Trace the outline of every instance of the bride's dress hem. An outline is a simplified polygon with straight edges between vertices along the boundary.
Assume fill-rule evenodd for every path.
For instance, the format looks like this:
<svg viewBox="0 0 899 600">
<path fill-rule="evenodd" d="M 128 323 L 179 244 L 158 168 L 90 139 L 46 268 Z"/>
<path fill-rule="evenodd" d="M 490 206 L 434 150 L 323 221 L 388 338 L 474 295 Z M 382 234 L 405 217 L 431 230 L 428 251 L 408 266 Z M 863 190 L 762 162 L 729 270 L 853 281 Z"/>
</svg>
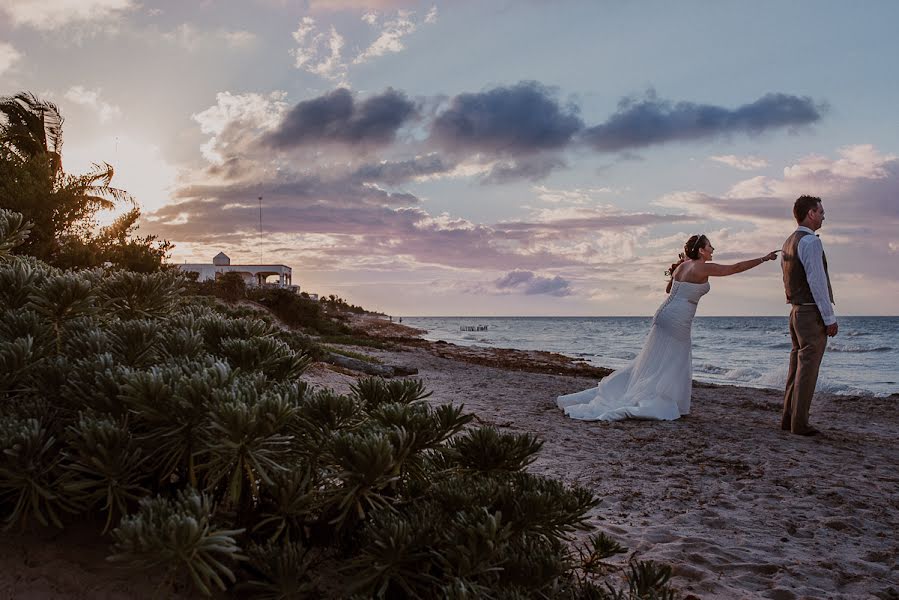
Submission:
<svg viewBox="0 0 899 600">
<path fill-rule="evenodd" d="M 698 301 L 709 289 L 710 285 L 675 281 L 670 294 L 656 312 L 642 350 L 631 363 L 600 381 L 598 385 L 586 390 L 558 397 L 556 403 L 570 418 L 588 421 L 614 421 L 628 419 L 657 420 L 675 420 L 689 413 L 692 390 L 691 328 Z"/>
</svg>

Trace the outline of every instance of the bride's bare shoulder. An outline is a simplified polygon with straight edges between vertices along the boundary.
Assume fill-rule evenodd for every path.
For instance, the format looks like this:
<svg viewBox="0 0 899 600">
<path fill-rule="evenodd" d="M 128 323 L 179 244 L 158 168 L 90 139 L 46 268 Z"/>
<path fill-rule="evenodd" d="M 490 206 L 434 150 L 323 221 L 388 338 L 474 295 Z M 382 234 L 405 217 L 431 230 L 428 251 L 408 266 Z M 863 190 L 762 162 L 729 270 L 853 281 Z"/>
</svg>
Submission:
<svg viewBox="0 0 899 600">
<path fill-rule="evenodd" d="M 673 279 L 678 282 L 697 283 L 704 283 L 708 281 L 708 276 L 697 267 L 702 264 L 701 261 L 689 260 L 678 266 L 678 267 L 673 274 Z"/>
</svg>

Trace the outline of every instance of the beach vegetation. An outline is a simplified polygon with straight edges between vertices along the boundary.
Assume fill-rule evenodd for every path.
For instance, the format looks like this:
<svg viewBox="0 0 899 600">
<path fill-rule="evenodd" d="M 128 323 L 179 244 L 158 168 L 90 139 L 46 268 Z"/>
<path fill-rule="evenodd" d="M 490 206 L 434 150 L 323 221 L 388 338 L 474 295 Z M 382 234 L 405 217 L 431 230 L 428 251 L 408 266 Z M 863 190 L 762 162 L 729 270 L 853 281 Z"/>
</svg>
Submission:
<svg viewBox="0 0 899 600">
<path fill-rule="evenodd" d="M 302 377 L 312 358 L 300 334 L 285 330 L 259 312 L 187 293 L 190 283 L 176 273 L 137 273 L 104 269 L 64 270 L 30 257 L 7 253 L 0 258 L 0 426 L 0 505 L 4 528 L 67 527 L 79 520 L 95 524 L 110 542 L 109 560 L 130 568 L 148 570 L 165 589 L 188 585 L 204 596 L 223 591 L 259 598 L 670 598 L 669 571 L 648 563 L 632 563 L 629 571 L 593 568 L 571 548 L 573 535 L 589 531 L 598 500 L 589 490 L 526 471 L 543 445 L 534 435 L 478 426 L 461 405 L 435 404 L 422 380 L 360 379 L 346 395 L 308 385 Z M 0 210 L 0 247 L 16 248 L 26 224 L 21 216 Z M 592 565 L 624 550 L 606 538 L 593 537 L 588 554 Z M 597 578 L 619 577 L 615 587 Z"/>
</svg>

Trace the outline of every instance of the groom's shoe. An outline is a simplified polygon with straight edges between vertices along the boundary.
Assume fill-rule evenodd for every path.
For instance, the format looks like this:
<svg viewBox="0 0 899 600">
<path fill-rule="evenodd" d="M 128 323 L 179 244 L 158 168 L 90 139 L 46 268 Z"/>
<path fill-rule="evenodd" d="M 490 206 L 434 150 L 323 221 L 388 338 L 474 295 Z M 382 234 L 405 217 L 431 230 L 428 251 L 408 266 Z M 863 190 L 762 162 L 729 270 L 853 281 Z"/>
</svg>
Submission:
<svg viewBox="0 0 899 600">
<path fill-rule="evenodd" d="M 821 432 L 814 427 L 810 427 L 804 430 L 795 432 L 793 433 L 803 436 L 813 436 L 817 435 Z"/>
</svg>

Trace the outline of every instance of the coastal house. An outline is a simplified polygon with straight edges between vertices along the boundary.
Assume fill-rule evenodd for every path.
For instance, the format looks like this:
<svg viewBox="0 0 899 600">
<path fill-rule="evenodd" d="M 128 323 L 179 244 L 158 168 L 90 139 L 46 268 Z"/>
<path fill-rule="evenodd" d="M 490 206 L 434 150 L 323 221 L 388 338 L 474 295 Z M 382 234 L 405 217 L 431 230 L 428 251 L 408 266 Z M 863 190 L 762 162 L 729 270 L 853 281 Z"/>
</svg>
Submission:
<svg viewBox="0 0 899 600">
<path fill-rule="evenodd" d="M 221 251 L 213 259 L 211 264 L 201 263 L 192 264 L 188 263 L 177 265 L 180 271 L 197 273 L 197 281 L 215 281 L 227 272 L 239 273 L 248 287 L 263 287 L 267 286 L 290 289 L 296 293 L 300 293 L 300 286 L 292 284 L 292 268 L 282 264 L 231 264 L 230 258 Z M 278 277 L 277 282 L 268 282 L 269 277 Z"/>
</svg>

